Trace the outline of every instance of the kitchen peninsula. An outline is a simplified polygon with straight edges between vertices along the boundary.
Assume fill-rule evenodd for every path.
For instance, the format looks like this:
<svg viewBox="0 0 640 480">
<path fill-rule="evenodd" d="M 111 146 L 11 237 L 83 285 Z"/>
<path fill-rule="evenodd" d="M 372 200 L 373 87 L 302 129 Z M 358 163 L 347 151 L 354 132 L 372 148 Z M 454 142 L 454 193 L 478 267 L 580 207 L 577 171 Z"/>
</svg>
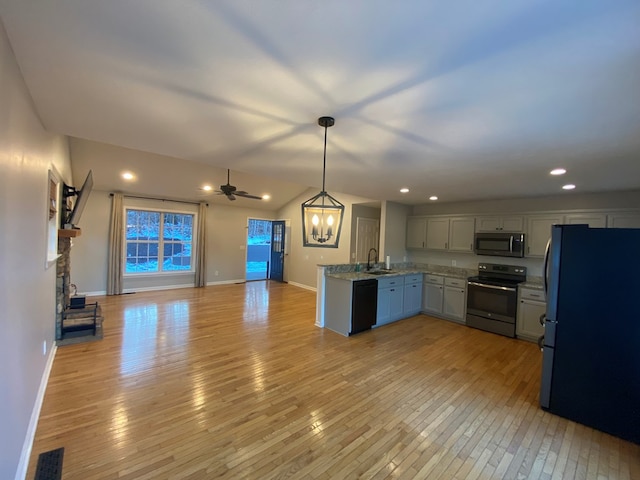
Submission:
<svg viewBox="0 0 640 480">
<path fill-rule="evenodd" d="M 396 263 L 387 271 L 381 264 L 377 264 L 369 271 L 355 271 L 359 268 L 353 264 L 319 266 L 318 311 L 317 325 L 347 336 L 370 328 L 374 328 L 416 315 L 423 311 L 464 324 L 464 309 L 466 280 L 469 276 L 477 274 L 477 270 L 426 264 Z M 369 314 L 369 327 L 363 326 L 359 317 L 355 327 L 352 320 L 363 302 L 373 303 L 375 307 L 375 315 Z M 359 282 L 366 282 L 371 286 L 371 279 L 377 282 L 377 293 L 376 297 L 356 298 Z M 455 296 L 455 305 L 445 301 L 445 281 L 454 282 L 457 288 L 462 287 L 462 295 Z M 441 284 L 434 289 L 428 279 L 441 279 Z M 459 313 L 452 316 L 451 311 Z M 443 310 L 444 305 L 451 307 Z"/>
</svg>

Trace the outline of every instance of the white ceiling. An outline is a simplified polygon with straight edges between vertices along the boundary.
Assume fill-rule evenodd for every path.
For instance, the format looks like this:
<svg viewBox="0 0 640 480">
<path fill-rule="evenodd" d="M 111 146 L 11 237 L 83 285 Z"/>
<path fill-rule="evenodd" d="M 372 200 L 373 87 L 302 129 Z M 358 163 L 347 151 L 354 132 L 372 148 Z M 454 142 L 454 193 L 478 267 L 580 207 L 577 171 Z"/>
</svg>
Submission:
<svg viewBox="0 0 640 480">
<path fill-rule="evenodd" d="M 222 172 L 227 168 L 261 179 L 263 188 L 256 193 L 232 177 L 232 184 L 256 194 L 270 189 L 271 178 L 305 187 L 321 187 L 323 131 L 317 124 L 318 116 L 334 115 L 337 124 L 328 130 L 326 188 L 332 192 L 346 192 L 376 200 L 391 200 L 409 204 L 425 204 L 430 194 L 451 201 L 559 194 L 562 183 L 575 183 L 579 193 L 640 188 L 640 3 L 636 0 L 409 1 L 369 0 L 277 0 L 106 0 L 0 0 L 0 14 L 39 115 L 48 130 L 74 137 L 204 163 Z M 172 192 L 179 197 L 191 197 L 203 179 L 196 173 L 184 173 L 185 190 Z M 549 177 L 548 170 L 561 165 L 569 171 L 563 178 Z M 408 186 L 410 193 L 402 195 L 399 188 Z"/>
</svg>

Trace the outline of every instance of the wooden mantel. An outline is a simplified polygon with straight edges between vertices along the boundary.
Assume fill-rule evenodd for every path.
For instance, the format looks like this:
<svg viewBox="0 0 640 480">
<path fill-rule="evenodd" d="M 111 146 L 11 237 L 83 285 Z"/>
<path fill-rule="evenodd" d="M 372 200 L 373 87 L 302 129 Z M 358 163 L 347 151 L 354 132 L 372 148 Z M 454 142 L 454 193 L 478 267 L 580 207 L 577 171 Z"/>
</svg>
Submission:
<svg viewBox="0 0 640 480">
<path fill-rule="evenodd" d="M 61 238 L 69 238 L 76 237 L 81 235 L 81 229 L 59 229 L 58 232 L 58 237 Z"/>
</svg>

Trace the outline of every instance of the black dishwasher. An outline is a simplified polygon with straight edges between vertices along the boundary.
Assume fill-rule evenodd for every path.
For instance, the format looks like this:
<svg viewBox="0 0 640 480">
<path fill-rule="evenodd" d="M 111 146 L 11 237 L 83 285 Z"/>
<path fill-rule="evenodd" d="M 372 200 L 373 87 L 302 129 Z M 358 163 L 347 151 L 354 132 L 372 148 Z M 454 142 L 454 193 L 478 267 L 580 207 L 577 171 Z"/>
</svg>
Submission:
<svg viewBox="0 0 640 480">
<path fill-rule="evenodd" d="M 365 280 L 358 280 L 353 282 L 352 301 L 351 330 L 350 335 L 370 329 L 376 323 L 377 309 L 377 301 L 378 287 L 376 279 L 369 279 Z"/>
</svg>

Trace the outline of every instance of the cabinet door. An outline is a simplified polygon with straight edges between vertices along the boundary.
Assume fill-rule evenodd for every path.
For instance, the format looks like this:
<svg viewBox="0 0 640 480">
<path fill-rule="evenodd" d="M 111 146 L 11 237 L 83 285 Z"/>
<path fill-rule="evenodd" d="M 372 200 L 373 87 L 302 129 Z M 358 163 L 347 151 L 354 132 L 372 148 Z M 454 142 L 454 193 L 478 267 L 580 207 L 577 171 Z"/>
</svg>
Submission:
<svg viewBox="0 0 640 480">
<path fill-rule="evenodd" d="M 501 229 L 508 232 L 520 232 L 524 231 L 524 221 L 522 216 L 510 216 L 506 217 L 502 217 Z"/>
<path fill-rule="evenodd" d="M 476 231 L 480 232 L 485 231 L 499 231 L 518 232 L 522 232 L 524 228 L 524 221 L 522 216 L 485 216 L 476 218 Z"/>
<path fill-rule="evenodd" d="M 502 226 L 501 222 L 501 218 L 496 216 L 487 216 L 483 217 L 477 217 L 476 224 L 478 232 L 485 231 L 493 231 L 500 230 L 501 226 Z"/>
<path fill-rule="evenodd" d="M 544 333 L 544 329 L 539 320 L 541 315 L 545 313 L 546 309 L 546 306 L 544 302 L 539 302 L 523 299 L 518 306 L 518 311 L 516 329 L 517 337 L 532 341 L 536 341 Z"/>
<path fill-rule="evenodd" d="M 444 286 L 443 307 L 443 314 L 453 319 L 464 321 L 466 314 L 465 308 L 466 296 L 466 289 L 456 287 Z"/>
<path fill-rule="evenodd" d="M 449 224 L 449 251 L 473 252 L 473 246 L 475 227 L 475 218 L 471 217 L 455 217 L 450 219 Z"/>
<path fill-rule="evenodd" d="M 599 214 L 595 213 L 593 214 L 569 214 L 565 216 L 564 221 L 565 224 L 587 224 L 593 228 L 605 228 L 607 218 L 605 214 Z"/>
<path fill-rule="evenodd" d="M 377 308 L 376 325 L 382 325 L 391 322 L 391 300 L 390 296 L 391 296 L 390 288 L 383 288 L 378 290 Z"/>
<path fill-rule="evenodd" d="M 449 234 L 449 218 L 428 218 L 427 223 L 426 248 L 437 250 L 448 250 Z"/>
<path fill-rule="evenodd" d="M 393 287 L 389 289 L 390 293 L 390 320 L 393 321 L 403 318 L 404 307 L 404 291 L 402 286 L 398 287 Z"/>
<path fill-rule="evenodd" d="M 415 315 L 420 312 L 422 304 L 422 283 L 414 283 L 412 284 L 408 284 L 404 286 L 403 312 L 403 316 L 406 317 Z"/>
<path fill-rule="evenodd" d="M 422 310 L 429 313 L 442 314 L 443 298 L 443 286 L 427 283 L 423 283 L 423 289 Z"/>
<path fill-rule="evenodd" d="M 410 217 L 407 220 L 407 227 L 406 248 L 425 248 L 426 236 L 426 218 Z"/>
<path fill-rule="evenodd" d="M 620 213 L 618 214 L 614 214 L 608 215 L 607 222 L 607 226 L 611 228 L 640 228 L 640 214 L 628 213 Z"/>
<path fill-rule="evenodd" d="M 542 257 L 544 256 L 547 243 L 551 235 L 551 227 L 556 224 L 563 224 L 563 215 L 546 215 L 544 216 L 532 216 L 528 218 L 528 228 L 526 238 L 527 247 L 525 252 L 527 257 Z"/>
</svg>

